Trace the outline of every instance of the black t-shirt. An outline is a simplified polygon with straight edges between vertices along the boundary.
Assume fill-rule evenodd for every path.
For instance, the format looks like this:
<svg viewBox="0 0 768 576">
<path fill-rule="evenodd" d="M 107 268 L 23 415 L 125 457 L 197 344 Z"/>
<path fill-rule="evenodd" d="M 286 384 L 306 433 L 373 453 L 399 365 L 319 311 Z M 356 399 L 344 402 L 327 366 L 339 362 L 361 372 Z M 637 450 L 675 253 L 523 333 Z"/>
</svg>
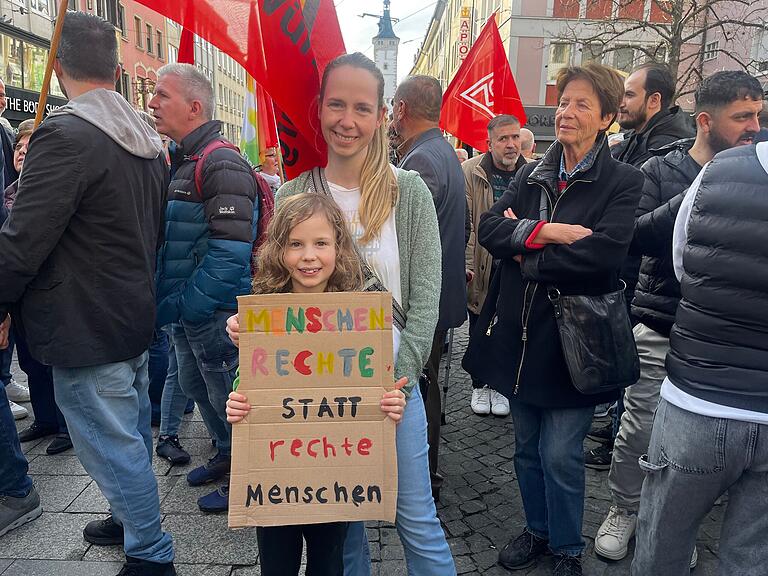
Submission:
<svg viewBox="0 0 768 576">
<path fill-rule="evenodd" d="M 515 175 L 517 166 L 511 171 L 501 170 L 496 167 L 494 163 L 490 152 L 488 152 L 480 163 L 488 177 L 493 193 L 494 202 L 498 200 L 508 188 L 511 181 Z"/>
</svg>

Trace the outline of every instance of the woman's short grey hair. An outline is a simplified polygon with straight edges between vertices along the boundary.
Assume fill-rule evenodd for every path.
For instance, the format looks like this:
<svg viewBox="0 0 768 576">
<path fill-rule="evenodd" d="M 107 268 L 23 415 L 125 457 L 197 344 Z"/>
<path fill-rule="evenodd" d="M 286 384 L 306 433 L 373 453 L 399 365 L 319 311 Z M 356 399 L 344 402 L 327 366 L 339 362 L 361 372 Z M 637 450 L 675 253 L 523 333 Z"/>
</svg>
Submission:
<svg viewBox="0 0 768 576">
<path fill-rule="evenodd" d="M 214 104 L 213 86 L 209 80 L 198 68 L 191 64 L 171 63 L 160 68 L 157 73 L 159 78 L 170 75 L 175 76 L 181 80 L 185 94 L 186 100 L 189 102 L 196 100 L 200 102 L 202 106 L 203 118 L 208 121 L 213 120 Z"/>
</svg>

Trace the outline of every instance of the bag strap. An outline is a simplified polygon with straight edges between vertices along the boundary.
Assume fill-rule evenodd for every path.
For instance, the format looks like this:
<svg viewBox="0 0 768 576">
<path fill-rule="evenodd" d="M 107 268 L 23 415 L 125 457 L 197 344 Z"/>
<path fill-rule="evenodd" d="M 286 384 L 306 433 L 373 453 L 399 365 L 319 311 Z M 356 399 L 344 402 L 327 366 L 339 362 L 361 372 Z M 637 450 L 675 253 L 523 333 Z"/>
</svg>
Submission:
<svg viewBox="0 0 768 576">
<path fill-rule="evenodd" d="M 383 283 L 369 264 L 359 249 L 356 242 L 352 242 L 355 249 L 360 260 L 364 279 L 362 291 L 367 292 L 386 292 L 387 290 Z M 315 167 L 310 174 L 310 179 L 308 186 L 310 193 L 321 193 L 332 198 L 332 195 L 323 171 L 319 167 Z M 393 324 L 401 331 L 405 328 L 406 318 L 405 313 L 401 305 L 393 296 L 392 300 L 393 316 Z"/>
<path fill-rule="evenodd" d="M 196 154 L 187 157 L 185 159 L 196 162 L 194 176 L 195 186 L 198 197 L 202 198 L 203 176 L 203 172 L 205 160 L 209 154 L 218 149 L 224 148 L 233 150 L 240 154 L 239 148 L 235 145 L 225 140 L 217 139 L 210 142 L 204 147 L 202 151 Z"/>
</svg>

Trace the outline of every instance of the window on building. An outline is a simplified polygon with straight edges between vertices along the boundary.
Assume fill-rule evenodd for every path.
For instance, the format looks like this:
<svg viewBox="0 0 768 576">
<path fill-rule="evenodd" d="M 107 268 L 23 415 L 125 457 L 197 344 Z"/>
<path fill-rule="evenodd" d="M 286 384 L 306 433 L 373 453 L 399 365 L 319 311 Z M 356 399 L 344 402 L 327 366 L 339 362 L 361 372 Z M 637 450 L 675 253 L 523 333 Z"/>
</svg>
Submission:
<svg viewBox="0 0 768 576">
<path fill-rule="evenodd" d="M 79 9 L 78 0 L 69 0 L 68 5 L 68 9 L 74 11 L 78 11 Z"/>
<path fill-rule="evenodd" d="M 652 55 L 647 55 L 647 61 L 653 61 L 661 63 L 667 61 L 667 49 L 665 45 L 660 45 L 655 48 Z"/>
<path fill-rule="evenodd" d="M 571 45 L 564 43 L 552 43 L 550 46 L 549 59 L 547 67 L 547 79 L 548 83 L 553 83 L 559 70 L 570 63 L 571 51 Z"/>
<path fill-rule="evenodd" d="M 118 27 L 121 32 L 121 36 L 127 39 L 128 35 L 125 23 L 125 8 L 123 4 L 118 4 L 117 13 L 117 17 Z"/>
<path fill-rule="evenodd" d="M 106 18 L 106 9 L 105 0 L 96 0 L 96 15 L 102 18 Z"/>
<path fill-rule="evenodd" d="M 156 31 L 156 54 L 159 59 L 163 59 L 163 36 L 161 31 Z"/>
<path fill-rule="evenodd" d="M 602 45 L 598 43 L 585 44 L 582 50 L 582 63 L 593 62 L 598 63 L 602 63 L 603 58 L 602 49 Z"/>
<path fill-rule="evenodd" d="M 152 54 L 154 50 L 153 49 L 153 28 L 151 24 L 146 24 L 146 49 L 148 54 Z"/>
<path fill-rule="evenodd" d="M 134 19 L 135 39 L 137 48 L 143 48 L 142 29 L 142 20 L 137 15 Z"/>
<path fill-rule="evenodd" d="M 710 42 L 705 45 L 703 60 L 708 61 L 714 60 L 717 58 L 719 51 L 719 40 L 715 40 L 717 41 Z"/>
<path fill-rule="evenodd" d="M 171 63 L 177 63 L 178 61 L 178 49 L 177 47 L 170 44 L 168 46 L 168 62 Z"/>
<path fill-rule="evenodd" d="M 614 67 L 619 70 L 626 72 L 630 72 L 635 64 L 635 51 L 633 47 L 629 46 L 618 47 L 614 52 Z"/>
<path fill-rule="evenodd" d="M 120 92 L 127 101 L 130 102 L 132 101 L 131 96 L 131 89 L 130 76 L 126 72 L 122 72 L 121 75 Z"/>
<path fill-rule="evenodd" d="M 51 16 L 50 0 L 29 0 L 30 9 L 50 18 Z"/>
</svg>

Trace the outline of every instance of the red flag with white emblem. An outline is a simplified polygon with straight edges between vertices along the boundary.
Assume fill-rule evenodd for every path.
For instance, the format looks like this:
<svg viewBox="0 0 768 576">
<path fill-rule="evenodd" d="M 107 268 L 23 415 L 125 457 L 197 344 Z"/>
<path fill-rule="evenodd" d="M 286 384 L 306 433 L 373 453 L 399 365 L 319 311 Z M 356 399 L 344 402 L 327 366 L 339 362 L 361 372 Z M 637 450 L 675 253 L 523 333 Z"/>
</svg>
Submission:
<svg viewBox="0 0 768 576">
<path fill-rule="evenodd" d="M 439 124 L 440 128 L 480 151 L 487 152 L 487 124 L 494 117 L 501 114 L 511 114 L 520 120 L 521 126 L 525 124 L 527 119 L 496 23 L 495 13 L 488 21 L 444 94 Z"/>
</svg>

